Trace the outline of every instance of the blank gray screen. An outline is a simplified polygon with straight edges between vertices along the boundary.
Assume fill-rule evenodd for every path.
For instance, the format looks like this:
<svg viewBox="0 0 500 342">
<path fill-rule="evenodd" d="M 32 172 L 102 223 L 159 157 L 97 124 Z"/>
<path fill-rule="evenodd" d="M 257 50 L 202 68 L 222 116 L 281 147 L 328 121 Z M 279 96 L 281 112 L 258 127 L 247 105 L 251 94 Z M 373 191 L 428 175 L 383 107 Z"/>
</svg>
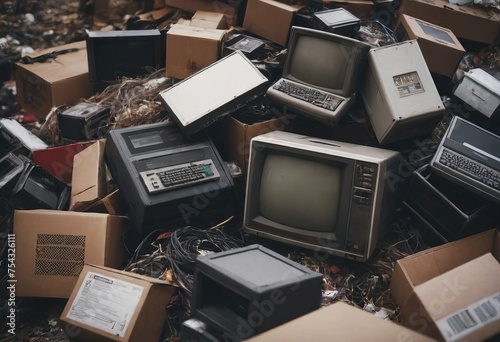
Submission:
<svg viewBox="0 0 500 342">
<path fill-rule="evenodd" d="M 266 156 L 261 177 L 260 196 L 260 214 L 265 218 L 289 227 L 310 231 L 331 232 L 337 221 L 341 194 L 342 169 L 338 166 L 291 156 L 270 153 Z"/>
<path fill-rule="evenodd" d="M 316 37 L 301 35 L 298 39 L 294 48 L 290 51 L 292 60 L 290 70 L 290 74 L 301 81 L 314 86 L 332 89 L 333 90 L 342 89 L 351 56 L 351 49 L 340 43 Z"/>
</svg>

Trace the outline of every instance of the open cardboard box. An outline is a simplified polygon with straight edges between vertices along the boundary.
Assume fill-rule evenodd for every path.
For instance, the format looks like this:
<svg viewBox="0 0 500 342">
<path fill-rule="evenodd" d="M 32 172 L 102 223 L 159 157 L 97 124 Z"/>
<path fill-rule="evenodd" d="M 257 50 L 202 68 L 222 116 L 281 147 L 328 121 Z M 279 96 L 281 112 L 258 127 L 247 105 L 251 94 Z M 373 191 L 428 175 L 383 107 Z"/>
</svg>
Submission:
<svg viewBox="0 0 500 342">
<path fill-rule="evenodd" d="M 20 252 L 16 254 L 16 296 L 65 298 L 69 297 L 85 263 L 91 263 L 116 268 L 122 267 L 124 262 L 123 232 L 129 220 L 125 217 L 96 213 L 85 213 L 49 210 L 17 210 L 14 215 L 14 226 L 13 230 L 16 237 L 16 248 Z"/>
<path fill-rule="evenodd" d="M 125 342 L 159 341 L 163 325 L 166 318 L 166 308 L 176 289 L 170 282 L 133 273 L 95 265 L 85 265 L 66 305 L 59 320 L 66 326 L 66 331 L 72 331 L 71 338 L 76 341 L 118 341 Z"/>
<path fill-rule="evenodd" d="M 490 252 L 439 275 L 415 287 L 409 298 L 400 309 L 401 323 L 407 327 L 425 334 L 442 341 L 483 341 L 500 333 L 500 265 Z"/>
<path fill-rule="evenodd" d="M 422 251 L 399 260 L 398 260 L 393 273 L 390 287 L 392 295 L 396 302 L 403 312 L 413 311 L 404 308 L 417 287 L 428 282 L 437 277 L 485 254 L 491 253 L 498 263 L 500 259 L 500 231 L 493 229 L 484 232 Z M 409 321 L 411 317 L 402 317 L 402 321 L 408 321 L 409 325 L 413 326 Z M 470 292 L 477 291 L 471 287 Z"/>
<path fill-rule="evenodd" d="M 299 341 L 371 341 L 375 342 L 398 341 L 435 341 L 435 340 L 418 333 L 395 323 L 375 317 L 371 314 L 342 302 L 338 302 L 325 307 L 321 308 L 247 340 L 249 342 Z"/>
</svg>

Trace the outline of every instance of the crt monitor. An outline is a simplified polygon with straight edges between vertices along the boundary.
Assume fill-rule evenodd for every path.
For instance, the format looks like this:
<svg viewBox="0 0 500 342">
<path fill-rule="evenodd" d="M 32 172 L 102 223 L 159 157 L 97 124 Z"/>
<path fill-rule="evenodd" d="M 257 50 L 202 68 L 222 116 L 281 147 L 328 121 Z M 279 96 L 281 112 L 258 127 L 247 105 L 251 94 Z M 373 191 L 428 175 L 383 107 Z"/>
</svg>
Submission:
<svg viewBox="0 0 500 342">
<path fill-rule="evenodd" d="M 310 137 L 286 132 L 277 131 L 258 136 L 251 141 L 250 157 L 244 213 L 245 230 L 249 233 L 302 247 L 363 261 L 368 259 L 375 248 L 378 240 L 389 226 L 397 194 L 398 177 L 397 172 L 399 152 L 378 148 Z"/>
<path fill-rule="evenodd" d="M 269 88 L 267 95 L 270 100 L 293 111 L 334 126 L 353 103 L 356 91 L 360 88 L 360 78 L 366 67 L 366 58 L 371 45 L 367 44 L 355 39 L 323 31 L 300 27 L 292 27 L 282 78 Z"/>
<path fill-rule="evenodd" d="M 93 31 L 87 31 L 87 36 L 86 41 L 90 81 L 93 85 L 96 91 L 102 91 L 111 84 L 115 83 L 123 78 L 134 78 L 149 74 L 151 69 L 156 70 L 162 67 L 163 63 L 162 54 L 161 33 L 156 29 L 151 30 Z"/>
</svg>

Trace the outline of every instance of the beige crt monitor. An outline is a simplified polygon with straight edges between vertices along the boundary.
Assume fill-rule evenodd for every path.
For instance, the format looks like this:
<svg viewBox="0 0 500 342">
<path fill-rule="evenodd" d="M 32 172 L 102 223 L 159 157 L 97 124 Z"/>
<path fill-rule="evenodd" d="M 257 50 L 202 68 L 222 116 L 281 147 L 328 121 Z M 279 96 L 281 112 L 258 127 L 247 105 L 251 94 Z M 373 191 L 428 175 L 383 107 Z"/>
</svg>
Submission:
<svg viewBox="0 0 500 342">
<path fill-rule="evenodd" d="M 430 134 L 440 120 L 445 109 L 418 44 L 416 40 L 409 40 L 397 44 L 371 49 L 368 53 L 368 69 L 362 91 L 362 97 L 372 126 L 379 143 L 385 144 L 423 135 Z"/>
</svg>

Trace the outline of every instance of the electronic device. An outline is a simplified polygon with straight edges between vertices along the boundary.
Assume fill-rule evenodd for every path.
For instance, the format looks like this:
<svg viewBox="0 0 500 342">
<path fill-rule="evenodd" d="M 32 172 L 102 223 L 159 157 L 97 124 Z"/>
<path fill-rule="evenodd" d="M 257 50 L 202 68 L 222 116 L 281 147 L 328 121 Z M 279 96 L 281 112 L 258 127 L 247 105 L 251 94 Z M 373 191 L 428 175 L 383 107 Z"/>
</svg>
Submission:
<svg viewBox="0 0 500 342">
<path fill-rule="evenodd" d="M 60 180 L 39 166 L 32 163 L 27 159 L 24 162 L 23 171 L 13 189 L 11 199 L 15 209 L 22 209 L 27 210 L 36 209 L 65 210 L 68 208 L 70 195 L 70 186 Z"/>
<path fill-rule="evenodd" d="M 500 117 L 500 81 L 485 71 L 479 68 L 474 68 L 464 73 L 464 76 L 453 92 L 454 96 L 460 99 L 472 107 L 491 121 L 497 121 Z"/>
<path fill-rule="evenodd" d="M 353 38 L 359 30 L 360 26 L 360 19 L 355 16 L 351 13 L 343 8 L 336 8 L 323 11 L 315 12 L 313 14 L 313 21 L 315 25 L 315 28 L 326 31 L 341 35 L 346 36 Z"/>
<path fill-rule="evenodd" d="M 27 156 L 31 156 L 31 153 L 37 150 L 47 149 L 48 145 L 39 138 L 24 127 L 17 121 L 13 119 L 2 118 L 0 121 L 0 159 L 10 152 Z"/>
<path fill-rule="evenodd" d="M 164 59 L 162 59 L 162 50 L 161 33 L 156 29 L 149 30 L 125 30 L 103 31 L 87 31 L 86 43 L 87 51 L 90 83 L 91 82 L 96 92 L 101 92 L 109 85 L 117 82 L 122 78 L 135 78 L 146 75 L 161 68 L 164 63 Z"/>
<path fill-rule="evenodd" d="M 494 134 L 462 118 L 455 116 L 452 120 L 433 157 L 430 163 L 431 167 L 440 175 L 493 202 L 500 203 L 500 136 Z"/>
<path fill-rule="evenodd" d="M 0 194 L 6 195 L 10 193 L 23 171 L 24 169 L 24 160 L 12 153 L 9 153 L 0 159 Z"/>
<path fill-rule="evenodd" d="M 360 85 L 360 76 L 364 74 L 366 63 L 366 56 L 371 46 L 367 44 L 351 38 L 323 31 L 293 26 L 291 31 L 287 54 L 282 77 L 267 90 L 266 95 L 272 103 L 282 106 L 287 110 L 321 121 L 329 125 L 336 125 L 340 119 L 348 110 L 354 102 L 356 93 Z"/>
<path fill-rule="evenodd" d="M 437 244 L 453 241 L 479 232 L 495 225 L 500 219 L 499 207 L 491 202 L 439 175 L 427 163 L 413 172 L 405 199 L 403 201 L 403 208 L 407 209 L 416 222 L 421 233 L 425 233 L 425 228 L 430 232 Z"/>
<path fill-rule="evenodd" d="M 69 108 L 57 111 L 57 119 L 61 138 L 65 141 L 72 142 L 79 142 L 97 139 L 104 137 L 108 131 L 109 118 L 110 108 L 102 105 L 94 103 L 81 102 Z"/>
<path fill-rule="evenodd" d="M 423 135 L 430 134 L 442 118 L 445 109 L 416 39 L 399 43 L 371 49 L 368 54 L 368 67 L 362 92 L 362 96 L 369 119 L 379 144 L 386 144 Z"/>
<path fill-rule="evenodd" d="M 236 51 L 168 88 L 160 92 L 161 99 L 166 109 L 172 116 L 186 136 L 190 136 L 200 131 L 227 114 L 232 110 L 263 93 L 268 86 L 268 80 L 241 51 Z"/>
<path fill-rule="evenodd" d="M 229 172 L 212 142 L 204 136 L 200 136 L 190 141 L 184 136 L 177 125 L 172 122 L 157 123 L 111 130 L 106 141 L 105 150 L 105 160 L 116 183 L 125 200 L 130 218 L 140 233 L 146 234 L 153 229 L 169 227 L 177 225 L 195 225 L 200 222 L 205 223 L 218 215 L 225 215 L 231 209 L 230 201 L 233 190 L 233 181 Z"/>
<path fill-rule="evenodd" d="M 256 58 L 264 51 L 265 44 L 262 40 L 243 34 L 235 34 L 224 42 L 223 43 L 223 55 L 225 56 L 230 54 L 236 51 L 242 51 L 247 58 L 252 59 Z"/>
<path fill-rule="evenodd" d="M 386 230 L 390 226 L 398 189 L 398 172 L 400 156 L 396 151 L 317 138 L 280 131 L 275 131 L 252 138 L 251 142 L 244 213 L 244 230 L 249 233 L 278 241 L 340 256 L 364 261 L 368 259 Z"/>
<path fill-rule="evenodd" d="M 254 335 L 267 330 L 315 310 L 320 307 L 323 275 L 313 271 L 285 257 L 262 246 L 256 244 L 223 252 L 213 253 L 198 257 L 195 261 L 194 284 L 192 303 L 192 311 L 194 317 L 222 332 L 223 341 L 240 341 Z"/>
</svg>

